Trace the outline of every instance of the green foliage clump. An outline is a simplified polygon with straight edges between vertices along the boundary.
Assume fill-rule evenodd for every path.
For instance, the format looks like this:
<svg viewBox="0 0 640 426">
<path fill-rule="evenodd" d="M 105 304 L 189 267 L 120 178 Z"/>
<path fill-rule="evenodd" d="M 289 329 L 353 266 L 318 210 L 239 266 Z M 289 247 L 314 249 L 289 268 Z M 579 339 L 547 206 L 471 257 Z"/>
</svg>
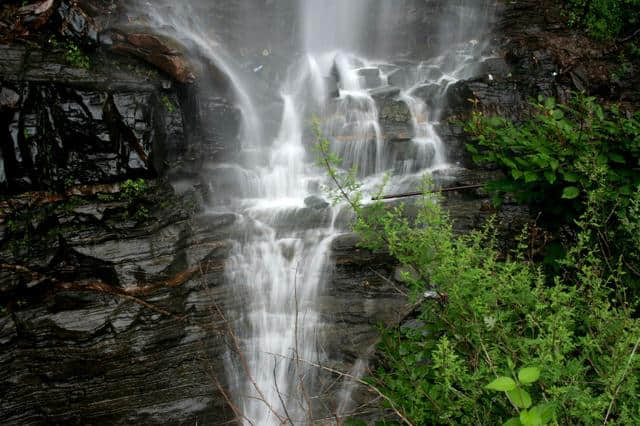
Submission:
<svg viewBox="0 0 640 426">
<path fill-rule="evenodd" d="M 602 40 L 613 40 L 640 26 L 640 0 L 568 0 L 567 7 L 570 25 L 584 27 L 594 38 Z"/>
<path fill-rule="evenodd" d="M 120 195 L 123 200 L 129 201 L 133 201 L 141 197 L 146 193 L 149 188 L 148 183 L 143 179 L 140 178 L 135 180 L 129 179 L 122 183 Z"/>
<path fill-rule="evenodd" d="M 91 68 L 91 62 L 89 58 L 77 45 L 71 43 L 67 44 L 64 52 L 64 57 L 68 64 L 76 68 L 89 69 Z"/>
<path fill-rule="evenodd" d="M 164 95 L 161 100 L 162 100 L 163 105 L 165 108 L 167 112 L 172 113 L 175 111 L 175 107 L 167 95 Z"/>
<path fill-rule="evenodd" d="M 425 197 L 415 223 L 408 222 L 401 208 L 379 210 L 379 215 L 362 215 L 357 225 L 366 231 L 366 246 L 373 249 L 385 246 L 395 258 L 418 273 L 406 276 L 417 297 L 437 295 L 435 301 L 423 303 L 415 326 L 384 331 L 381 346 L 384 362 L 373 378 L 416 424 L 496 424 L 520 416 L 525 408 L 487 392 L 482 386 L 498 376 L 514 376 L 516 364 L 536 366 L 542 373 L 540 381 L 528 391 L 536 400 L 552 403 L 554 418 L 561 424 L 590 424 L 603 421 L 606 415 L 612 424 L 632 424 L 640 415 L 640 403 L 635 396 L 640 390 L 637 372 L 640 367 L 640 357 L 635 356 L 634 346 L 640 337 L 640 322 L 633 317 L 633 307 L 626 299 L 622 286 L 621 273 L 609 274 L 593 243 L 593 235 L 585 222 L 579 241 L 564 261 L 563 273 L 553 277 L 545 276 L 542 270 L 526 262 L 521 251 L 504 262 L 495 247 L 495 237 L 490 228 L 466 236 L 455 236 L 445 215 L 435 200 Z"/>
<path fill-rule="evenodd" d="M 575 95 L 567 105 L 558 105 L 553 98 L 540 98 L 533 106 L 537 113 L 533 118 L 517 124 L 501 117 L 488 116 L 476 111 L 464 129 L 472 136 L 474 143 L 467 146 L 477 163 L 497 165 L 505 171 L 505 178 L 488 184 L 498 204 L 507 193 L 519 202 L 528 204 L 542 213 L 541 219 L 550 227 L 570 226 L 592 205 L 594 242 L 599 246 L 611 273 L 619 260 L 630 274 L 640 276 L 640 264 L 631 230 L 621 227 L 620 223 L 630 223 L 632 203 L 640 185 L 640 111 L 633 114 L 623 112 L 615 106 L 601 107 L 592 96 Z M 640 291 L 638 283 L 630 282 L 629 286 L 635 291 Z"/>
<path fill-rule="evenodd" d="M 604 108 L 597 103 L 595 98 L 576 94 L 567 105 L 560 105 L 552 98 L 540 98 L 532 105 L 538 114 L 520 125 L 498 116 L 488 116 L 476 111 L 464 129 L 473 137 L 475 144 L 466 145 L 478 164 L 496 164 L 505 170 L 507 177 L 490 185 L 498 203 L 504 193 L 513 193 L 518 201 L 539 206 L 546 211 L 559 215 L 565 214 L 565 219 L 573 219 L 582 211 L 587 192 L 601 184 L 600 179 L 605 179 L 611 190 L 610 201 L 624 203 L 640 183 L 640 113 L 629 117 L 615 106 Z"/>
<path fill-rule="evenodd" d="M 126 201 L 129 205 L 123 216 L 124 220 L 131 218 L 139 222 L 144 222 L 149 220 L 152 216 L 148 207 L 150 203 L 146 196 L 151 188 L 151 185 L 145 180 L 140 178 L 135 180 L 129 179 L 122 183 L 120 190 L 119 198 L 123 201 Z"/>
<path fill-rule="evenodd" d="M 351 184 L 349 173 L 338 172 L 339 162 L 327 152 L 327 143 L 321 143 L 320 152 L 334 184 L 356 211 L 355 228 L 362 238 L 364 247 L 374 250 L 385 249 L 399 261 L 418 307 L 414 319 L 399 327 L 381 330 L 381 364 L 368 380 L 393 401 L 393 407 L 413 424 L 510 425 L 577 424 L 637 424 L 640 417 L 640 353 L 640 321 L 637 317 L 635 301 L 628 298 L 624 281 L 626 276 L 621 259 L 605 257 L 600 250 L 599 235 L 607 218 L 603 213 L 609 201 L 600 162 L 587 163 L 598 176 L 593 186 L 583 190 L 584 205 L 576 219 L 577 236 L 560 263 L 562 269 L 557 273 L 546 272 L 525 255 L 528 251 L 528 230 L 524 230 L 515 251 L 506 256 L 497 249 L 497 237 L 492 224 L 466 235 L 456 235 L 436 196 L 426 194 L 420 199 L 418 214 L 410 220 L 402 205 L 391 207 L 379 201 L 365 206 L 352 193 L 341 188 L 342 183 Z M 640 218 L 635 214 L 640 205 L 640 189 L 627 205 L 620 227 L 630 234 L 640 228 Z M 555 171 L 561 175 L 560 161 Z"/>
</svg>

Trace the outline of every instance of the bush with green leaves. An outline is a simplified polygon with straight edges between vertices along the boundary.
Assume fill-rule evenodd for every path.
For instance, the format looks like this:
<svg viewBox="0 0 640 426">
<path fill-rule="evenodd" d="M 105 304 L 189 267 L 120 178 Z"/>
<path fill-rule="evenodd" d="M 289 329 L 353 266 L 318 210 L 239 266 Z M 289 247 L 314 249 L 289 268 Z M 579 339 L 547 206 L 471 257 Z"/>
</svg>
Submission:
<svg viewBox="0 0 640 426">
<path fill-rule="evenodd" d="M 566 6 L 568 11 L 569 21 L 570 25 L 584 27 L 595 38 L 602 40 L 612 40 L 626 35 L 632 31 L 640 28 L 640 0 L 568 0 Z"/>
<path fill-rule="evenodd" d="M 495 195 L 497 203 L 505 193 L 513 193 L 518 201 L 542 207 L 547 212 L 563 215 L 570 220 L 582 212 L 586 193 L 600 184 L 600 177 L 593 171 L 600 167 L 607 169 L 605 178 L 611 190 L 611 201 L 624 203 L 640 183 L 640 112 L 630 116 L 613 106 L 604 108 L 596 102 L 595 98 L 578 94 L 573 97 L 567 105 L 557 104 L 553 98 L 540 98 L 532 105 L 537 114 L 533 117 L 518 124 L 499 116 L 487 116 L 477 111 L 473 112 L 471 120 L 465 124 L 465 130 L 473 137 L 474 143 L 466 145 L 476 163 L 483 164 L 494 164 L 504 169 L 507 174 L 504 179 L 492 183 L 489 187 Z"/>
<path fill-rule="evenodd" d="M 518 124 L 498 116 L 487 116 L 475 110 L 464 128 L 472 137 L 473 143 L 466 145 L 475 162 L 484 165 L 496 165 L 504 171 L 505 177 L 486 185 L 494 195 L 494 200 L 498 205 L 505 195 L 514 196 L 516 201 L 527 204 L 541 214 L 541 222 L 552 230 L 573 225 L 574 221 L 584 213 L 590 197 L 598 196 L 597 220 L 593 220 L 596 238 L 594 242 L 600 247 L 604 257 L 610 260 L 610 270 L 621 256 L 627 271 L 640 278 L 640 260 L 636 254 L 632 230 L 625 231 L 620 225 L 629 221 L 629 210 L 632 206 L 633 195 L 640 186 L 640 112 L 633 113 L 623 112 L 616 106 L 603 107 L 592 97 L 577 94 L 565 105 L 557 104 L 553 98 L 540 98 L 531 105 L 536 115 Z"/>
<path fill-rule="evenodd" d="M 139 178 L 134 180 L 128 179 L 122 183 L 120 191 L 121 198 L 131 201 L 139 198 L 145 194 L 149 188 L 148 183 L 143 179 Z"/>
<path fill-rule="evenodd" d="M 372 250 L 386 250 L 399 261 L 418 308 L 414 318 L 395 329 L 381 328 L 380 365 L 367 379 L 393 401 L 396 408 L 414 425 L 449 424 L 473 425 L 612 424 L 622 425 L 637 424 L 640 418 L 640 354 L 640 321 L 623 285 L 624 272 L 619 260 L 604 260 L 598 247 L 596 232 L 602 221 L 601 207 L 607 203 L 601 177 L 594 189 L 586 190 L 583 212 L 577 219 L 578 236 L 561 262 L 562 270 L 551 276 L 525 256 L 528 251 L 528 233 L 525 229 L 518 241 L 518 249 L 506 257 L 497 248 L 497 236 L 491 223 L 479 231 L 457 236 L 436 195 L 424 195 L 419 201 L 419 212 L 410 220 L 402 205 L 394 206 L 378 202 L 364 206 L 355 195 L 351 173 L 342 171 L 320 136 L 320 154 L 339 192 L 349 201 L 356 213 L 355 229 L 362 237 L 362 246 Z M 507 395 L 493 391 L 499 378 L 512 378 L 513 384 L 503 389 Z M 640 226 L 639 218 L 628 208 L 629 232 Z M 635 210 L 639 202 L 629 204 Z"/>
</svg>

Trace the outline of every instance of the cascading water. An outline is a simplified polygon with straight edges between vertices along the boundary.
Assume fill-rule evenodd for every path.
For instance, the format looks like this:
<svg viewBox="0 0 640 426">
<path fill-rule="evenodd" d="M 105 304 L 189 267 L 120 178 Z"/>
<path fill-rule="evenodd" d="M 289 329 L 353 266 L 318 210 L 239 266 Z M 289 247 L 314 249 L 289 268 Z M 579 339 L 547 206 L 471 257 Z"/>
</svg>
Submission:
<svg viewBox="0 0 640 426">
<path fill-rule="evenodd" d="M 237 336 L 240 358 L 230 356 L 227 363 L 228 379 L 234 401 L 246 424 L 273 425 L 284 423 L 307 424 L 311 413 L 316 417 L 330 414 L 318 400 L 317 371 L 307 361 L 325 362 L 321 344 L 324 330 L 332 325 L 319 312 L 315 297 L 328 278 L 326 273 L 332 240 L 343 231 L 337 220 L 342 206 L 331 207 L 322 200 L 319 188 L 326 172 L 314 166 L 313 139 L 308 130 L 312 117 L 318 117 L 323 132 L 347 167 L 355 166 L 366 190 L 378 184 L 386 172 L 391 174 L 389 191 L 410 188 L 424 172 L 447 167 L 446 148 L 435 130 L 447 86 L 472 74 L 479 59 L 479 42 L 490 11 L 487 0 L 427 1 L 437 12 L 433 27 L 421 28 L 419 21 L 405 22 L 418 7 L 425 8 L 425 2 L 410 0 L 287 0 L 297 9 L 298 23 L 278 34 L 267 21 L 263 26 L 275 40 L 293 38 L 279 58 L 288 71 L 271 102 L 281 106 L 279 129 L 271 140 L 267 139 L 264 108 L 256 98 L 248 73 L 259 79 L 263 65 L 246 67 L 222 50 L 225 43 L 240 51 L 244 40 L 219 38 L 210 23 L 197 21 L 198 12 L 187 5 L 194 3 L 202 11 L 211 6 L 201 0 L 192 0 L 158 13 L 152 13 L 160 28 L 169 28 L 180 38 L 186 40 L 228 76 L 243 114 L 243 127 L 238 155 L 226 163 L 217 163 L 207 167 L 213 191 L 220 182 L 228 183 L 225 203 L 217 203 L 212 209 L 233 212 L 246 231 L 236 239 L 224 273 L 242 303 L 225 313 Z M 411 118 L 404 156 L 391 155 L 398 142 L 391 142 L 381 120 L 380 102 L 404 103 Z M 245 41 L 266 59 L 276 47 L 257 48 L 265 33 L 247 33 Z M 337 393 L 343 400 L 336 404 L 341 414 L 348 412 L 351 386 Z M 413 54 L 427 57 L 398 57 L 399 45 L 412 46 Z M 432 32 L 433 37 L 424 37 L 424 50 L 416 31 Z M 367 360 L 361 359 L 353 373 L 362 374 Z M 245 0 L 243 10 L 250 14 L 254 2 Z M 255 25 L 256 16 L 251 16 L 247 28 Z"/>
</svg>

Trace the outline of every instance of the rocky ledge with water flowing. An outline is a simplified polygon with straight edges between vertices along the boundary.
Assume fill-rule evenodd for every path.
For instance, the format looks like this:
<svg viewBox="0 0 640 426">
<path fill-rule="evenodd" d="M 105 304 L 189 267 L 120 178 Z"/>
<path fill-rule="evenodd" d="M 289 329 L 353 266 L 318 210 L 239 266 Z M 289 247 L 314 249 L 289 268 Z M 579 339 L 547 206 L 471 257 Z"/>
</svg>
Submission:
<svg viewBox="0 0 640 426">
<path fill-rule="evenodd" d="M 10 5 L 0 15 L 0 184 L 3 192 L 0 210 L 0 411 L 4 424 L 222 424 L 235 418 L 229 358 L 235 350 L 227 316 L 243 310 L 251 295 L 239 293 L 229 275 L 228 259 L 237 257 L 238 242 L 258 225 L 239 214 L 210 207 L 226 203 L 236 175 L 216 174 L 229 159 L 238 157 L 243 109 L 224 70 L 203 58 L 202 48 L 154 31 L 141 16 L 128 14 L 117 2 L 99 0 L 76 2 L 62 0 Z M 462 130 L 446 118 L 463 118 L 471 109 L 468 99 L 478 99 L 480 108 L 518 116 L 527 110 L 525 98 L 542 93 L 563 97 L 567 90 L 588 85 L 609 96 L 637 102 L 631 81 L 610 81 L 606 73 L 613 65 L 606 57 L 593 64 L 581 62 L 590 45 L 582 42 L 574 51 L 564 41 L 578 37 L 562 28 L 556 15 L 542 13 L 537 1 L 521 1 L 500 5 L 493 27 L 491 41 L 473 73 L 445 89 L 437 84 L 439 68 L 421 69 L 432 76 L 411 93 L 427 105 L 443 92 L 442 117 L 433 129 L 441 138 L 455 170 L 436 172 L 433 177 L 448 188 L 482 183 L 495 174 L 489 170 L 469 170 Z M 329 281 L 315 292 L 317 324 L 332 324 L 322 332 L 323 364 L 350 372 L 376 342 L 376 324 L 400 322 L 409 314 L 396 265 L 388 255 L 358 248 L 355 236 L 345 232 L 330 239 L 329 261 L 315 266 Z M 418 154 L 411 142 L 416 133 L 415 110 L 398 96 L 420 61 L 438 41 L 434 27 L 449 2 L 415 0 L 404 11 L 411 24 L 390 40 L 398 56 L 394 64 L 359 66 L 361 77 L 374 88 L 383 75 L 390 85 L 371 91 L 382 139 L 395 161 L 405 165 Z M 223 28 L 249 71 L 258 76 L 254 95 L 266 101 L 267 118 L 279 116 L 287 105 L 273 95 L 286 72 L 273 45 L 254 52 L 240 51 L 242 30 L 269 22 L 290 23 L 292 13 L 288 3 L 221 1 L 208 9 L 212 22 L 230 22 Z M 526 212 L 510 204 L 494 212 L 482 189 L 448 192 L 443 201 L 460 233 L 476 228 L 495 212 L 502 232 L 513 232 L 527 218 Z M 288 217 L 287 227 L 304 229 L 327 220 L 329 208 L 319 193 Z M 319 412 L 338 412 L 345 391 L 331 374 L 317 375 Z M 347 396 L 367 413 L 384 414 L 375 395 L 358 388 Z M 87 69 L 69 56 L 75 46 L 87 52 L 92 65 Z M 278 241 L 284 260 L 294 258 L 295 244 Z M 278 126 L 267 121 L 263 132 L 277 136 Z M 240 19 L 255 12 L 270 19 Z M 328 86 L 333 97 L 339 80 Z M 276 44 L 286 46 L 286 36 Z"/>
</svg>

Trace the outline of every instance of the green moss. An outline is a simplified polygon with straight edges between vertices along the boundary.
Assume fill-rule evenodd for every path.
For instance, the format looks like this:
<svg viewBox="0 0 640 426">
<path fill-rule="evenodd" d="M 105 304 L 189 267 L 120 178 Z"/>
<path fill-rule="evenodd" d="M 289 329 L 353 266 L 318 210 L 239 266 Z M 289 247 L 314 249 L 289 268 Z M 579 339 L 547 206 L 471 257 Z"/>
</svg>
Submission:
<svg viewBox="0 0 640 426">
<path fill-rule="evenodd" d="M 162 98 L 162 102 L 167 112 L 172 113 L 175 111 L 175 107 L 167 95 L 164 95 Z"/>
</svg>

